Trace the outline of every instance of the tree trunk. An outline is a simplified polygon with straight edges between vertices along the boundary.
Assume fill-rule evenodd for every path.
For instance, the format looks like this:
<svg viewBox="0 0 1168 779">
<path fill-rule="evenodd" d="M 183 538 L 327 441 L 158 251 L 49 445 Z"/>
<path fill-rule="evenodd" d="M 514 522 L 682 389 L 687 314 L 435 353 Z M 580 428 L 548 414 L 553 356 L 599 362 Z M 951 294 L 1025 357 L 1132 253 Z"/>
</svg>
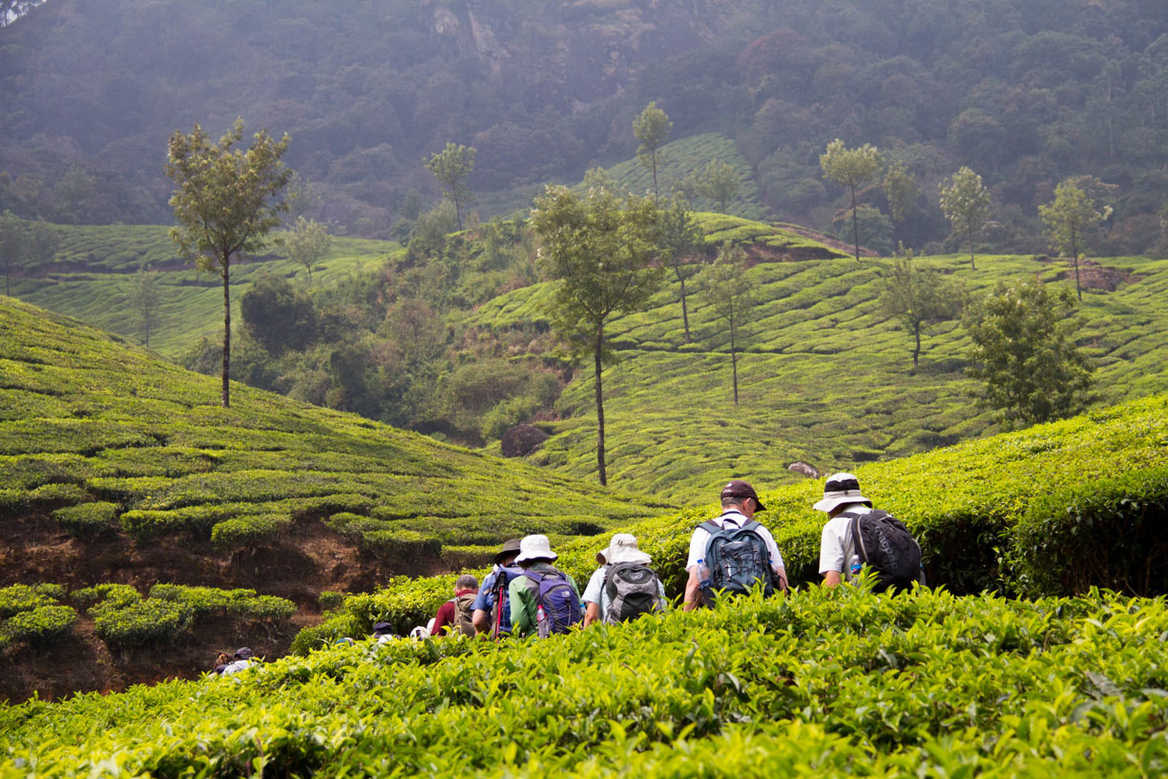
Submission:
<svg viewBox="0 0 1168 779">
<path fill-rule="evenodd" d="M 971 227 L 967 235 L 970 253 L 971 270 L 976 270 L 975 264 L 974 251 L 973 232 Z"/>
<path fill-rule="evenodd" d="M 914 326 L 915 346 L 913 354 L 913 368 L 914 374 L 918 367 L 918 360 L 921 347 L 920 344 L 920 322 L 916 322 Z"/>
<path fill-rule="evenodd" d="M 229 408 L 229 376 L 230 354 L 230 329 L 231 325 L 229 285 L 229 269 L 230 253 L 222 258 L 223 264 L 222 271 L 224 302 L 224 328 L 222 374 L 222 407 Z"/>
<path fill-rule="evenodd" d="M 680 283 L 680 289 L 681 303 L 683 315 L 683 323 L 686 343 L 691 343 L 691 336 L 688 321 L 687 305 L 686 298 L 685 281 L 684 277 L 678 272 L 678 276 Z"/>
<path fill-rule="evenodd" d="M 732 319 L 730 323 L 731 345 L 732 371 L 733 381 L 733 397 L 735 406 L 738 406 L 739 402 L 738 380 L 736 358 L 736 328 Z"/>
<path fill-rule="evenodd" d="M 659 200 L 658 180 L 657 173 L 657 160 L 656 151 L 654 150 L 651 154 L 651 165 L 654 193 L 654 201 Z"/>
<path fill-rule="evenodd" d="M 597 456 L 599 481 L 602 486 L 607 486 L 607 480 L 605 460 L 605 429 L 603 405 L 602 380 L 602 360 L 603 326 L 599 326 L 597 330 L 594 347 L 595 365 L 595 392 L 597 412 L 598 431 L 597 444 Z"/>
<path fill-rule="evenodd" d="M 860 260 L 858 238 L 858 226 L 857 207 L 855 185 L 850 185 L 852 211 L 853 231 L 855 253 L 855 257 L 858 263 Z"/>
<path fill-rule="evenodd" d="M 1072 229 L 1071 238 L 1071 247 L 1072 251 L 1075 274 L 1077 296 L 1079 301 L 1082 302 L 1082 296 L 1080 282 L 1078 257 L 1077 240 L 1076 231 Z"/>
</svg>

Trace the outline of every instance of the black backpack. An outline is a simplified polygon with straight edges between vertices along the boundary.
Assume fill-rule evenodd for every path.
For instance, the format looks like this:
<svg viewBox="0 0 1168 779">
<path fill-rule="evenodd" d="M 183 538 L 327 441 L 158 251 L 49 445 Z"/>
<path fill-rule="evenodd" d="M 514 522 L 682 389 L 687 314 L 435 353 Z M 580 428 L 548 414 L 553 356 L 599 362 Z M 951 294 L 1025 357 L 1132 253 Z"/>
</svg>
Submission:
<svg viewBox="0 0 1168 779">
<path fill-rule="evenodd" d="M 716 591 L 721 590 L 740 593 L 748 592 L 755 582 L 761 582 L 766 596 L 772 595 L 775 590 L 768 549 L 763 538 L 756 530 L 761 526 L 757 521 L 749 520 L 741 527 L 720 527 L 711 520 L 698 526 L 711 534 L 706 545 L 704 563 L 709 572 L 709 578 L 700 584 L 705 605 L 713 605 Z"/>
<path fill-rule="evenodd" d="M 921 553 L 919 545 L 901 521 L 884 511 L 873 510 L 864 514 L 845 512 L 841 515 L 851 518 L 850 531 L 855 552 L 861 562 L 871 567 L 876 572 L 878 581 L 873 591 L 880 592 L 892 587 L 897 591 L 909 589 L 914 581 L 923 581 L 921 567 Z"/>
<path fill-rule="evenodd" d="M 608 596 L 609 606 L 603 617 L 605 622 L 610 624 L 630 620 L 643 614 L 662 610 L 658 577 L 652 569 L 643 563 L 627 562 L 609 566 L 606 572 L 604 585 Z"/>
</svg>

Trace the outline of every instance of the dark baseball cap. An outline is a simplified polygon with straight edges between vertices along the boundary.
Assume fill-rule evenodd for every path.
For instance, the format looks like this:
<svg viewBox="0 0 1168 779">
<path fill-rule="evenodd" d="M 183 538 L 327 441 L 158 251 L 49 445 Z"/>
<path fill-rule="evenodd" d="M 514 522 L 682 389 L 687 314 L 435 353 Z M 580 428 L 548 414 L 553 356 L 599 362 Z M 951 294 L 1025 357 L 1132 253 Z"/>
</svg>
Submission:
<svg viewBox="0 0 1168 779">
<path fill-rule="evenodd" d="M 748 482 L 740 480 L 732 480 L 723 487 L 721 491 L 721 498 L 724 499 L 732 497 L 737 498 L 750 498 L 754 499 L 757 505 L 757 511 L 764 511 L 765 507 L 760 500 L 755 490 Z"/>
</svg>

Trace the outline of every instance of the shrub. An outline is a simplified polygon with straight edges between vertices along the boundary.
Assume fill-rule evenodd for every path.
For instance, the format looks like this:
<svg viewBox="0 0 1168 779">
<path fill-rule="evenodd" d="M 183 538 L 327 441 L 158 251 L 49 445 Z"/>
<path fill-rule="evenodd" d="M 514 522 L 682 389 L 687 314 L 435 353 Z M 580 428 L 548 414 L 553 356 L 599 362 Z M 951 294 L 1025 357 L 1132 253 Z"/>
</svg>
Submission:
<svg viewBox="0 0 1168 779">
<path fill-rule="evenodd" d="M 114 529 L 114 524 L 119 508 L 117 504 L 106 502 L 88 502 L 58 509 L 53 512 L 54 519 L 71 534 L 83 538 L 92 537 Z"/>
<path fill-rule="evenodd" d="M 1137 470 L 1115 477 L 1086 481 L 1036 498 L 1013 530 L 1011 556 L 1019 588 L 1028 594 L 1081 593 L 1094 586 L 1147 595 L 1168 592 L 1168 540 L 1163 533 L 1168 516 L 1168 466 Z"/>
<path fill-rule="evenodd" d="M 12 643 L 23 642 L 34 646 L 48 642 L 69 631 L 77 619 L 77 612 L 70 606 L 58 605 L 42 605 L 12 615 L 0 622 L 0 648 Z"/>
<path fill-rule="evenodd" d="M 88 609 L 96 604 L 112 603 L 116 605 L 126 605 L 141 599 L 140 593 L 131 585 L 112 583 L 104 583 L 73 592 L 71 597 L 77 605 Z"/>
<path fill-rule="evenodd" d="M 346 597 L 345 593 L 330 591 L 322 591 L 318 597 L 318 602 L 322 611 L 329 611 L 337 609 L 343 606 Z"/>
<path fill-rule="evenodd" d="M 0 618 L 7 618 L 22 612 L 29 611 L 54 604 L 58 597 L 55 593 L 51 594 L 44 592 L 41 588 L 23 584 L 16 584 L 0 589 Z"/>
<path fill-rule="evenodd" d="M 108 644 L 124 648 L 171 643 L 190 627 L 194 610 L 187 604 L 165 599 L 140 599 L 124 605 L 107 601 L 90 609 L 97 634 Z"/>
<path fill-rule="evenodd" d="M 211 531 L 211 540 L 217 547 L 226 548 L 253 546 L 277 536 L 292 523 L 291 517 L 284 515 L 262 514 L 260 515 L 248 515 L 220 522 L 214 525 Z"/>
</svg>

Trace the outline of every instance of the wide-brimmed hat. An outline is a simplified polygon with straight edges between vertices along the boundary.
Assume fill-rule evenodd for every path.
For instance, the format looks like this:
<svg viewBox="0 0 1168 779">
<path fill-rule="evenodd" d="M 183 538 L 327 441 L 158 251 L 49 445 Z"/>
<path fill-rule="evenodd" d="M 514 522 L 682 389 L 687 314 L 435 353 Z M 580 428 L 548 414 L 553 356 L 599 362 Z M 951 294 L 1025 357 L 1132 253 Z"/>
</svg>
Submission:
<svg viewBox="0 0 1168 779">
<path fill-rule="evenodd" d="M 520 550 L 521 539 L 517 538 L 513 538 L 505 541 L 500 550 L 493 558 L 494 564 L 502 564 L 503 559 L 518 553 Z"/>
<path fill-rule="evenodd" d="M 559 556 L 551 550 L 549 541 L 546 535 L 534 534 L 522 538 L 520 544 L 520 551 L 514 562 L 521 564 L 538 560 L 554 561 Z"/>
<path fill-rule="evenodd" d="M 814 504 L 813 508 L 818 511 L 829 512 L 841 505 L 856 503 L 863 503 L 871 507 L 873 503 L 862 495 L 857 477 L 850 473 L 842 472 L 833 474 L 827 478 L 823 498 Z"/>
<path fill-rule="evenodd" d="M 720 496 L 723 499 L 730 497 L 743 499 L 748 498 L 754 499 L 757 505 L 756 511 L 764 511 L 765 507 L 760 500 L 755 490 L 748 482 L 740 480 L 732 480 L 722 488 Z"/>
<path fill-rule="evenodd" d="M 235 651 L 234 658 L 240 660 L 253 658 L 253 653 L 251 649 L 247 647 L 241 647 Z"/>
<path fill-rule="evenodd" d="M 603 564 L 614 565 L 624 563 L 633 563 L 648 564 L 651 560 L 650 556 L 639 549 L 637 539 L 633 535 L 625 533 L 618 533 L 611 538 L 609 546 L 596 554 L 597 561 Z"/>
</svg>

